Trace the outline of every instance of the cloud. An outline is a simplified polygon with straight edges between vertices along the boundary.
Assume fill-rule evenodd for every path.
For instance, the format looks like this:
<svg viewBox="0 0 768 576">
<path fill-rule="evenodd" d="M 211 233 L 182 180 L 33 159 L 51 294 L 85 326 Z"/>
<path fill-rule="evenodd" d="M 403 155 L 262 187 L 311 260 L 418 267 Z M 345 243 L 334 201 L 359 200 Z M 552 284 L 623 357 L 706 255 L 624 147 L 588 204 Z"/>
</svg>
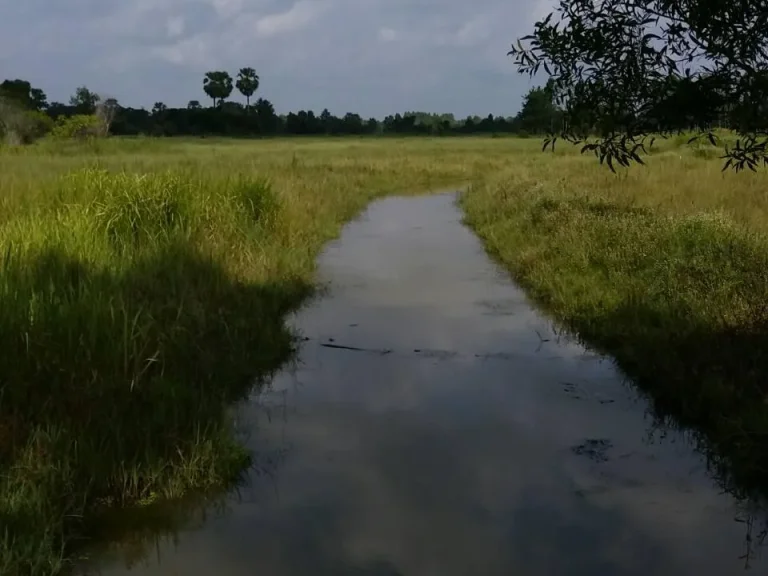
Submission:
<svg viewBox="0 0 768 576">
<path fill-rule="evenodd" d="M 391 42 L 395 41 L 398 37 L 397 31 L 396 31 L 391 28 L 385 28 L 380 29 L 378 33 L 379 39 L 384 42 Z"/>
<path fill-rule="evenodd" d="M 456 34 L 456 39 L 459 44 L 464 45 L 474 45 L 481 43 L 487 39 L 492 28 L 492 25 L 487 14 L 483 14 L 473 18 L 463 25 Z"/>
<path fill-rule="evenodd" d="M 200 35 L 184 39 L 174 44 L 163 46 L 158 46 L 151 49 L 150 54 L 162 59 L 171 64 L 191 66 L 199 68 L 208 68 L 216 65 L 217 62 L 204 35 Z"/>
<path fill-rule="evenodd" d="M 167 33 L 169 37 L 176 37 L 182 35 L 184 31 L 184 24 L 185 26 L 184 18 L 180 16 L 169 17 L 166 23 L 166 27 Z"/>
<path fill-rule="evenodd" d="M 522 94 L 530 87 L 526 78 L 518 75 L 506 54 L 512 41 L 531 30 L 533 22 L 551 6 L 552 0 L 481 0 L 473 4 L 455 0 L 282 0 L 70 0 L 65 10 L 42 0 L 26 0 L 5 10 L 0 21 L 0 60 L 5 76 L 26 78 L 44 89 L 52 100 L 66 100 L 78 84 L 115 94 L 125 104 L 150 106 L 158 100 L 177 106 L 200 96 L 201 76 L 210 69 L 236 70 L 245 65 L 256 68 L 263 82 L 258 95 L 271 99 L 279 111 L 304 108 L 342 113 L 353 110 L 367 116 L 380 116 L 413 108 L 466 114 L 514 114 L 518 109 Z"/>
<path fill-rule="evenodd" d="M 223 18 L 233 17 L 242 11 L 246 3 L 246 0 L 209 0 L 218 15 Z"/>
<path fill-rule="evenodd" d="M 307 0 L 303 0 L 296 3 L 288 10 L 284 12 L 269 15 L 259 19 L 256 23 L 255 30 L 258 35 L 266 38 L 285 33 L 294 32 L 305 28 L 313 22 L 320 12 L 322 4 L 318 2 L 312 2 Z"/>
</svg>

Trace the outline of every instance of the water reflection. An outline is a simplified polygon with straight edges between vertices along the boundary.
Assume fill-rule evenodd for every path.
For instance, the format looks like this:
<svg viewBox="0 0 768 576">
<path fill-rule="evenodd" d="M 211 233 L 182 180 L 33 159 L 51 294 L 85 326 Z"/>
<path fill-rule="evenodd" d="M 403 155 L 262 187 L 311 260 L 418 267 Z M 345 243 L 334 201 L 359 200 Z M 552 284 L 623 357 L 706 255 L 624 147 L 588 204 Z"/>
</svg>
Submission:
<svg viewBox="0 0 768 576">
<path fill-rule="evenodd" d="M 554 333 L 548 323 L 530 308 L 522 294 L 489 262 L 476 238 L 462 226 L 451 195 L 414 199 L 390 199 L 377 203 L 322 256 L 319 269 L 330 285 L 329 295 L 300 313 L 294 322 L 306 337 L 299 365 L 278 375 L 270 387 L 241 408 L 240 417 L 254 426 L 248 444 L 256 454 L 279 454 L 274 473 L 254 475 L 228 511 L 182 533 L 175 543 L 165 542 L 140 566 L 104 562 L 103 574 L 344 575 L 593 575 L 599 573 L 630 575 L 742 574 L 746 524 L 734 520 L 754 517 L 710 480 L 705 459 L 691 448 L 684 435 L 671 430 L 665 442 L 647 432 L 655 424 L 646 417 L 646 403 L 622 382 L 613 365 Z M 758 554 L 750 562 L 759 571 L 768 565 Z"/>
</svg>

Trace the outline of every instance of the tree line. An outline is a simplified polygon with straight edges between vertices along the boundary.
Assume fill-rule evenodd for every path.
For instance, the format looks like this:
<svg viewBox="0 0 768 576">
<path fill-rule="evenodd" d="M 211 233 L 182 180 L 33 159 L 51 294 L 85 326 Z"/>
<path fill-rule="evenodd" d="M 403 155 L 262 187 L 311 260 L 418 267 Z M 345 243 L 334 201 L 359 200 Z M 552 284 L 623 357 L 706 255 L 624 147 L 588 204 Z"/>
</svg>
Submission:
<svg viewBox="0 0 768 576">
<path fill-rule="evenodd" d="M 260 79 L 253 68 L 241 68 L 234 79 L 227 71 L 208 71 L 204 76 L 201 89 L 211 102 L 208 106 L 193 98 L 183 107 L 174 108 L 158 101 L 150 109 L 122 106 L 116 98 L 103 97 L 84 86 L 78 87 L 67 103 L 49 102 L 43 90 L 22 79 L 9 79 L 0 83 L 0 99 L 26 112 L 25 119 L 34 118 L 35 132 L 44 132 L 67 123 L 69 132 L 88 131 L 89 126 L 102 126 L 102 131 L 115 135 L 183 136 L 220 136 L 243 137 L 282 135 L 452 135 L 475 134 L 544 134 L 557 127 L 562 115 L 546 87 L 532 89 L 524 96 L 521 111 L 515 117 L 493 116 L 469 116 L 459 120 L 452 114 L 411 111 L 389 115 L 382 119 L 366 118 L 352 111 L 338 117 L 325 108 L 319 114 L 309 109 L 278 115 L 271 101 L 260 97 L 253 99 L 260 86 Z M 238 102 L 231 99 L 236 89 L 245 102 Z M 3 130 L 3 115 L 0 111 L 0 130 Z M 9 132 L 9 123 L 6 118 L 5 132 Z M 94 119 L 97 115 L 102 119 L 101 124 Z"/>
</svg>

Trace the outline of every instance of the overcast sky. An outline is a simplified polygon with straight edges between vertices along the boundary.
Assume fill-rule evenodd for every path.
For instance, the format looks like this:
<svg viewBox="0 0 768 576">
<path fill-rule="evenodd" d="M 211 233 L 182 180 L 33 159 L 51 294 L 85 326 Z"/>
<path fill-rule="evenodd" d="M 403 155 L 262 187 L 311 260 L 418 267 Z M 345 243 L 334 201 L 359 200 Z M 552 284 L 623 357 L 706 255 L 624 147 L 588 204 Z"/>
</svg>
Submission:
<svg viewBox="0 0 768 576">
<path fill-rule="evenodd" d="M 52 101 L 67 101 L 77 86 L 83 84 L 100 93 L 117 98 L 123 105 L 151 107 L 156 100 L 172 106 L 185 105 L 191 99 L 205 100 L 201 79 L 207 70 L 224 69 L 234 75 L 239 67 L 253 66 L 262 79 L 258 95 L 271 100 L 280 114 L 291 110 L 328 108 L 337 115 L 350 111 L 375 117 L 408 110 L 455 113 L 459 116 L 517 113 L 522 96 L 533 83 L 518 73 L 506 53 L 514 39 L 531 31 L 533 22 L 548 12 L 549 0 L 238 0 L 0 0 L 0 78 L 25 78 L 44 90 Z"/>
</svg>

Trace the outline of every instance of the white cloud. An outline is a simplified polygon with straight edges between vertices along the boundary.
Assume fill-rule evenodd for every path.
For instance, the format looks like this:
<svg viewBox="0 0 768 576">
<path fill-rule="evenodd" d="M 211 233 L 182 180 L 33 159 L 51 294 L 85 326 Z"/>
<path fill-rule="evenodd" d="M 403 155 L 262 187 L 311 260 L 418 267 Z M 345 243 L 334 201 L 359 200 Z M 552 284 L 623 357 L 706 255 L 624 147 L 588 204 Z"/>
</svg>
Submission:
<svg viewBox="0 0 768 576">
<path fill-rule="evenodd" d="M 150 55 L 160 58 L 170 63 L 182 66 L 187 66 L 202 69 L 216 66 L 217 62 L 211 49 L 208 39 L 205 35 L 197 35 L 183 40 L 173 45 L 153 47 L 150 51 Z"/>
<path fill-rule="evenodd" d="M 172 38 L 182 35 L 184 32 L 185 26 L 185 22 L 183 16 L 175 16 L 167 19 L 166 25 L 167 35 Z"/>
<path fill-rule="evenodd" d="M 534 0 L 530 13 L 532 21 L 539 21 L 544 19 L 549 13 L 553 12 L 556 5 L 556 0 Z"/>
<path fill-rule="evenodd" d="M 256 33 L 262 37 L 269 37 L 290 32 L 294 32 L 307 27 L 318 17 L 321 11 L 321 3 L 307 0 L 300 0 L 293 5 L 289 10 L 281 13 L 271 14 L 260 19 L 256 22 L 255 29 Z"/>
<path fill-rule="evenodd" d="M 398 37 L 397 31 L 391 28 L 381 28 L 378 32 L 378 36 L 381 41 L 386 42 L 390 42 L 395 41 Z"/>
<path fill-rule="evenodd" d="M 244 8 L 245 4 L 245 0 L 207 0 L 213 7 L 218 15 L 223 18 L 230 18 L 240 13 Z"/>
<path fill-rule="evenodd" d="M 456 41 L 461 45 L 467 46 L 481 43 L 488 40 L 492 27 L 487 14 L 482 14 L 473 18 L 461 26 L 456 35 Z"/>
</svg>

